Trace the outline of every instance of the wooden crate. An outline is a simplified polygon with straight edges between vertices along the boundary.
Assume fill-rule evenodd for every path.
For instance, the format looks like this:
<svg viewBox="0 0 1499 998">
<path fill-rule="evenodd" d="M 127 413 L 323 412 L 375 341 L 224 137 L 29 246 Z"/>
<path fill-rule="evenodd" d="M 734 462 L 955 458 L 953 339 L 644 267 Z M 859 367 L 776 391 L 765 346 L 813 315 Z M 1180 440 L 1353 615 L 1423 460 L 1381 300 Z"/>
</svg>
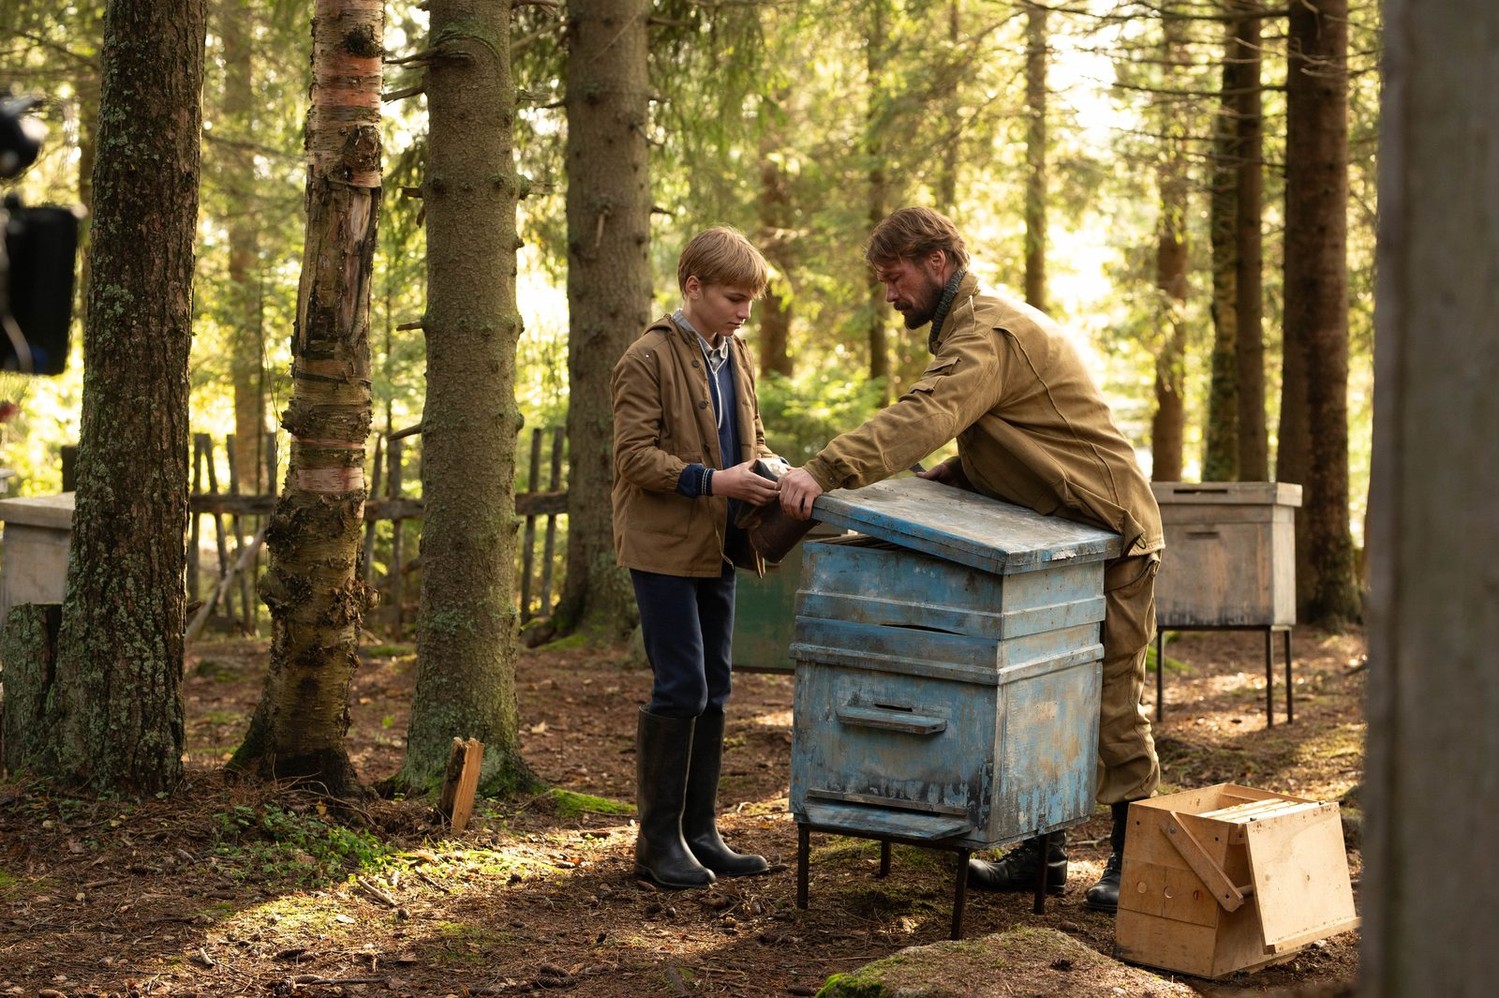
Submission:
<svg viewBox="0 0 1499 998">
<path fill-rule="evenodd" d="M 1282 960 L 1306 944 L 1358 926 L 1337 805 L 1230 784 L 1219 785 L 1131 803 L 1116 925 L 1117 955 L 1132 962 L 1213 979 Z"/>
<path fill-rule="evenodd" d="M 1222 627 L 1289 625 L 1295 624 L 1295 552 L 1294 509 L 1302 504 L 1300 485 L 1266 482 L 1202 483 L 1156 482 L 1151 485 L 1160 508 L 1167 543 L 1156 583 L 1157 618 L 1161 627 Z"/>
</svg>

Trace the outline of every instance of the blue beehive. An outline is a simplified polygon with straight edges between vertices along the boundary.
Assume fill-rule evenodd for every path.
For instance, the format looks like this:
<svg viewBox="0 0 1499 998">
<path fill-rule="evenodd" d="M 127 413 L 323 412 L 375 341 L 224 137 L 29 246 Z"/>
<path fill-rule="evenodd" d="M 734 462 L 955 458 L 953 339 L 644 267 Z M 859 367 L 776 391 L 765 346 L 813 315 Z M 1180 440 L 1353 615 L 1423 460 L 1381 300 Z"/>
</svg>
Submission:
<svg viewBox="0 0 1499 998">
<path fill-rule="evenodd" d="M 801 826 L 959 849 L 987 848 L 1075 824 L 1092 814 L 1095 790 L 1104 562 L 1121 551 L 1118 535 L 919 479 L 902 479 L 825 495 L 815 505 L 820 520 L 858 533 L 806 544 L 791 657 L 797 662 L 790 805 Z"/>
</svg>

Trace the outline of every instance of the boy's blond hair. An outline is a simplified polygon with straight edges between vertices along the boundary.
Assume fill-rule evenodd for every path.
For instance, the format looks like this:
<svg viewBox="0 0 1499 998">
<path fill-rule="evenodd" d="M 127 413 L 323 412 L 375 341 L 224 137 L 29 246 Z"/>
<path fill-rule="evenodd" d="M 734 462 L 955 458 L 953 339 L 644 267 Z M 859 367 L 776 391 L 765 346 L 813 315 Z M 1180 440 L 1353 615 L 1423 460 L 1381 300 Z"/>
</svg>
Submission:
<svg viewBox="0 0 1499 998">
<path fill-rule="evenodd" d="M 688 277 L 695 275 L 704 286 L 716 285 L 749 291 L 758 299 L 768 284 L 768 265 L 763 257 L 740 232 L 730 226 L 715 226 L 694 236 L 681 253 L 678 264 L 679 288 L 685 293 Z"/>
</svg>

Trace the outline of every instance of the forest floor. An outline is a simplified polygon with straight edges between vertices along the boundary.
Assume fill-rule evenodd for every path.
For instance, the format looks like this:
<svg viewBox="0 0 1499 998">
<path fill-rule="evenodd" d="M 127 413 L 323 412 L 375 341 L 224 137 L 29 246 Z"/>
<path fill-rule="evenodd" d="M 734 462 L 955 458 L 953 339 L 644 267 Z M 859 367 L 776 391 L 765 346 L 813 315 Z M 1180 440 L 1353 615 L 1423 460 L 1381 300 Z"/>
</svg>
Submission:
<svg viewBox="0 0 1499 998">
<path fill-rule="evenodd" d="M 796 907 L 797 827 L 787 811 L 793 684 L 787 674 L 741 673 L 736 678 L 720 799 L 726 839 L 770 858 L 772 874 L 689 892 L 658 892 L 632 876 L 633 807 L 613 804 L 633 800 L 635 714 L 648 688 L 648 672 L 621 652 L 539 650 L 524 653 L 517 670 L 524 756 L 552 789 L 520 800 L 480 800 L 471 827 L 455 835 L 445 830 L 429 801 L 369 800 L 348 823 L 314 794 L 229 783 L 221 771 L 260 695 L 268 649 L 262 640 L 215 640 L 193 645 L 184 684 L 188 750 L 185 781 L 174 793 L 142 802 L 82 799 L 27 781 L 0 782 L 0 996 L 501 995 L 554 990 L 580 996 L 713 995 L 814 995 L 827 979 L 898 951 L 947 939 L 952 911 L 952 854 L 897 846 L 890 876 L 878 878 L 879 846 L 870 840 L 812 835 L 810 907 Z M 1167 792 L 1228 781 L 1321 800 L 1340 800 L 1362 779 L 1364 651 L 1361 635 L 1295 631 L 1295 724 L 1284 724 L 1283 668 L 1277 660 L 1277 723 L 1266 728 L 1262 635 L 1242 632 L 1187 632 L 1168 645 L 1166 718 L 1156 727 Z M 1028 896 L 968 892 L 964 932 L 967 939 L 1027 926 L 1054 929 L 1108 958 L 1113 951 L 1113 917 L 1085 909 L 1081 898 L 1106 859 L 1108 819 L 1104 809 L 1072 835 L 1069 889 L 1035 916 Z M 416 664 L 409 646 L 372 647 L 354 681 L 350 747 L 361 777 L 372 784 L 397 771 Z M 1347 932 L 1305 947 L 1281 964 L 1211 982 L 1161 971 L 1159 978 L 1203 995 L 1351 995 L 1357 965 L 1358 933 Z M 973 995 L 1079 994 L 1060 960 L 973 982 Z M 1356 837 L 1348 857 L 1356 888 L 1361 868 Z"/>
</svg>

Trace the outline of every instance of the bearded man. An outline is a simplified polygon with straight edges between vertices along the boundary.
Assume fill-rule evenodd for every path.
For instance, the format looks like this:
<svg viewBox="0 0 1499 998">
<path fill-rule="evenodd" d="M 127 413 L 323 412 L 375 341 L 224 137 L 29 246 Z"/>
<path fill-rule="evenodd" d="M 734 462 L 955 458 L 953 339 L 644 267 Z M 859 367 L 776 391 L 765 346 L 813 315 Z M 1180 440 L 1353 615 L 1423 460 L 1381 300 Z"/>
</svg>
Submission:
<svg viewBox="0 0 1499 998">
<path fill-rule="evenodd" d="M 1121 556 L 1106 563 L 1097 801 L 1112 808 L 1111 853 L 1100 881 L 1088 889 L 1084 903 L 1097 910 L 1116 911 L 1129 802 L 1152 796 L 1159 781 L 1159 765 L 1148 718 L 1142 707 L 1146 653 L 1155 629 L 1154 582 L 1164 541 L 1159 509 L 1135 455 L 1073 346 L 1055 323 L 1031 306 L 980 290 L 962 237 L 948 218 L 928 208 L 907 206 L 886 217 L 872 232 L 865 254 L 890 303 L 913 331 L 929 324 L 931 363 L 904 395 L 857 428 L 836 437 L 810 461 L 781 478 L 780 498 L 786 514 L 807 520 L 816 497 L 826 490 L 866 486 L 911 466 L 955 438 L 958 454 L 920 476 L 1116 533 L 1122 538 Z M 1064 832 L 1057 832 L 1043 855 L 1040 837 L 1025 840 L 996 861 L 970 859 L 968 883 L 990 890 L 1031 890 L 1045 869 L 1047 891 L 1062 894 L 1068 874 Z"/>
</svg>

